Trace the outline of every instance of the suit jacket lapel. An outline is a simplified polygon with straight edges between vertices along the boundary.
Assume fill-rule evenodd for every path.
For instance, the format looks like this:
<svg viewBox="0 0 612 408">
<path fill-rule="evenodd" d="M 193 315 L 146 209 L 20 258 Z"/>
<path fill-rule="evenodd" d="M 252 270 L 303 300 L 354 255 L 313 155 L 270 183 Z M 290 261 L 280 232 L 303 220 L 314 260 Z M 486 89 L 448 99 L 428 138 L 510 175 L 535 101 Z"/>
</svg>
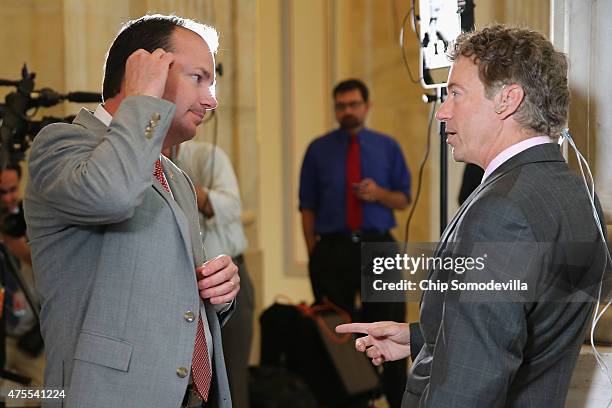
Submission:
<svg viewBox="0 0 612 408">
<path fill-rule="evenodd" d="M 454 230 L 458 222 L 479 194 L 487 187 L 495 182 L 508 172 L 518 167 L 526 164 L 547 161 L 565 161 L 559 150 L 558 145 L 553 143 L 546 144 L 535 146 L 524 151 L 506 161 L 498 168 L 483 182 L 479 185 L 465 201 L 444 231 L 435 252 L 438 255 L 445 246 L 449 237 Z"/>
<path fill-rule="evenodd" d="M 434 256 L 441 256 L 448 243 L 448 240 L 467 210 L 483 191 L 512 170 L 516 168 L 530 163 L 555 161 L 564 162 L 565 160 L 561 154 L 558 145 L 553 143 L 548 143 L 541 145 L 537 145 L 522 152 L 511 158 L 494 171 L 486 180 L 479 185 L 465 201 L 444 231 L 434 252 Z M 432 275 L 437 271 L 430 269 L 428 275 L 428 279 L 432 279 Z M 420 307 L 421 307 L 425 296 L 421 297 Z"/>
<path fill-rule="evenodd" d="M 457 223 L 461 218 L 465 212 L 470 206 L 475 199 L 485 187 L 491 184 L 500 177 L 503 173 L 495 173 L 486 180 L 477 186 L 477 187 L 464 202 L 455 215 L 451 221 L 445 229 L 440 239 L 439 248 L 441 243 L 445 243 L 450 235 L 454 229 Z M 436 251 L 437 253 L 438 249 L 437 247 Z"/>
<path fill-rule="evenodd" d="M 171 194 L 166 191 L 158 180 L 152 177 L 153 181 L 153 187 L 162 197 L 167 203 L 172 211 L 177 223 L 182 237 L 187 248 L 191 248 L 190 239 L 190 235 L 188 226 L 188 222 L 182 210 L 175 200 Z M 173 193 L 176 198 L 176 195 L 173 189 Z"/>
<path fill-rule="evenodd" d="M 163 168 L 169 185 L 174 196 L 174 204 L 173 211 L 177 211 L 179 207 L 185 229 L 180 231 L 190 238 L 185 241 L 191 242 L 191 246 L 187 246 L 192 249 L 195 265 L 200 266 L 205 260 L 200 232 L 197 206 L 195 196 L 194 188 L 183 172 L 168 160 L 164 158 L 163 163 Z M 163 189 L 158 181 L 158 186 Z"/>
</svg>

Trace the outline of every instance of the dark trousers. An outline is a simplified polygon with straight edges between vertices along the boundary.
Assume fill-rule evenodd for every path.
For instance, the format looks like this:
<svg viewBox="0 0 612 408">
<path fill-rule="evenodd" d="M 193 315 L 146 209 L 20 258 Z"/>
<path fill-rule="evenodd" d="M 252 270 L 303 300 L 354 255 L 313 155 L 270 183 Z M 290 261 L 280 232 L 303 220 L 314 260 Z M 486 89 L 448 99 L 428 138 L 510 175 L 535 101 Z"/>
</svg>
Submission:
<svg viewBox="0 0 612 408">
<path fill-rule="evenodd" d="M 354 321 L 372 322 L 384 320 L 392 320 L 398 322 L 405 322 L 406 302 L 362 302 L 362 306 L 359 311 L 355 305 L 356 294 L 360 292 L 361 286 L 361 242 L 395 242 L 392 236 L 387 233 L 365 233 L 359 236 L 353 236 L 342 234 L 325 235 L 318 241 L 310 258 L 309 267 L 310 278 L 316 302 L 321 302 L 325 296 L 330 301 L 348 312 Z M 400 408 L 402 398 L 406 383 L 407 359 L 403 359 L 399 361 L 384 363 L 383 367 L 382 382 L 383 389 L 391 408 Z"/>
</svg>

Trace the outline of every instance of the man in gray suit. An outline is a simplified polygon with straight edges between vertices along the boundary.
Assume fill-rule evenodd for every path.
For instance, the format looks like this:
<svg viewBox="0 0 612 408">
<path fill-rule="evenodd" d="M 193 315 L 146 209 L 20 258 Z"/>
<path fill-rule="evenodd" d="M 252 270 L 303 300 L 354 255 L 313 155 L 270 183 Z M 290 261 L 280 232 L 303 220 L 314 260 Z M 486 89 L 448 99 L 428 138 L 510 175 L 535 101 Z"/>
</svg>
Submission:
<svg viewBox="0 0 612 408">
<path fill-rule="evenodd" d="M 448 98 L 437 111 L 437 119 L 446 122 L 447 143 L 452 146 L 455 160 L 476 164 L 485 170 L 483 181 L 461 207 L 445 231 L 434 254 L 438 258 L 454 260 L 483 257 L 484 268 L 463 272 L 436 267 L 429 271 L 429 281 L 480 285 L 492 280 L 496 282 L 520 281 L 529 288 L 524 291 L 471 292 L 460 286 L 458 290 L 428 290 L 423 293 L 420 314 L 420 326 L 386 322 L 338 326 L 338 332 L 357 332 L 367 334 L 356 342 L 357 349 L 365 352 L 375 365 L 413 354 L 413 363 L 403 399 L 402 407 L 548 407 L 563 407 L 572 373 L 594 305 L 593 300 L 605 267 L 605 249 L 593 215 L 597 202 L 591 204 L 581 178 L 570 170 L 553 139 L 559 135 L 567 119 L 569 100 L 566 58 L 541 34 L 529 30 L 494 26 L 458 37 L 450 56 L 454 62 L 448 80 Z"/>
<path fill-rule="evenodd" d="M 45 399 L 44 406 L 95 407 L 231 407 L 219 326 L 228 318 L 240 285 L 236 267 L 226 255 L 205 262 L 194 189 L 186 175 L 159 153 L 164 148 L 192 138 L 207 111 L 216 107 L 214 54 L 219 40 L 213 28 L 174 16 L 152 15 L 126 23 L 114 41 L 106 58 L 103 92 L 104 102 L 93 112 L 83 109 L 72 123 L 47 126 L 37 137 L 31 149 L 25 210 L 37 288 L 42 300 L 41 328 L 45 342 L 47 359 L 45 387 L 65 389 L 65 399 Z"/>
</svg>

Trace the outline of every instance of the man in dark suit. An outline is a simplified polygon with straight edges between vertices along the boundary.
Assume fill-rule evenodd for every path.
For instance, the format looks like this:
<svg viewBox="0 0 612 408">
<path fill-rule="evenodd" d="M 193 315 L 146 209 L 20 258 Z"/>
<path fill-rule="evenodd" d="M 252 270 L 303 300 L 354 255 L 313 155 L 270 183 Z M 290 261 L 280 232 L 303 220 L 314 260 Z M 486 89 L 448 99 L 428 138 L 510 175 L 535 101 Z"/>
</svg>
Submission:
<svg viewBox="0 0 612 408">
<path fill-rule="evenodd" d="M 569 101 L 566 58 L 543 35 L 529 30 L 494 26 L 458 37 L 450 56 L 454 63 L 448 79 L 448 98 L 437 111 L 437 119 L 446 122 L 447 142 L 452 146 L 454 160 L 477 164 L 485 170 L 482 182 L 461 207 L 445 231 L 435 251 L 435 257 L 456 261 L 469 257 L 484 257 L 482 270 L 457 271 L 436 267 L 429 270 L 428 281 L 480 285 L 492 280 L 496 282 L 519 282 L 526 285 L 524 290 L 468 291 L 464 286 L 457 289 L 424 291 L 421 304 L 420 327 L 390 322 L 339 326 L 339 332 L 355 331 L 369 334 L 357 340 L 356 349 L 366 352 L 375 365 L 416 353 L 404 396 L 402 407 L 563 407 L 572 373 L 594 305 L 593 301 L 605 266 L 605 249 L 595 221 L 592 206 L 581 178 L 569 169 L 554 140 L 566 124 Z"/>
</svg>

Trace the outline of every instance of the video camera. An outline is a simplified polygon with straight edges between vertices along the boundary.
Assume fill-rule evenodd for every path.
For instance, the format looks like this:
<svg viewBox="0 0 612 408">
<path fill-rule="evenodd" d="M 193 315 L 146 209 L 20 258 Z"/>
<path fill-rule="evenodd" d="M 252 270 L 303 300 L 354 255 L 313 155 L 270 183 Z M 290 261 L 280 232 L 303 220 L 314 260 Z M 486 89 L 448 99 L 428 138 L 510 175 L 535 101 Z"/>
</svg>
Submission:
<svg viewBox="0 0 612 408">
<path fill-rule="evenodd" d="M 32 115 L 28 116 L 27 112 L 32 109 L 37 109 L 41 107 L 51 107 L 64 100 L 73 102 L 88 103 L 102 102 L 100 93 L 84 92 L 73 92 L 66 94 L 61 94 L 49 88 L 43 88 L 39 90 L 34 89 L 35 72 L 29 73 L 25 63 L 21 73 L 22 78 L 16 81 L 0 79 L 0 86 L 16 86 L 16 91 L 10 93 L 6 96 L 4 104 L 0 103 L 0 168 L 4 168 L 7 163 L 16 163 L 23 160 L 25 152 L 29 147 L 37 133 L 46 125 L 57 122 L 71 122 L 75 116 L 69 116 L 62 118 L 50 116 L 45 116 L 40 120 L 31 120 Z"/>
</svg>

